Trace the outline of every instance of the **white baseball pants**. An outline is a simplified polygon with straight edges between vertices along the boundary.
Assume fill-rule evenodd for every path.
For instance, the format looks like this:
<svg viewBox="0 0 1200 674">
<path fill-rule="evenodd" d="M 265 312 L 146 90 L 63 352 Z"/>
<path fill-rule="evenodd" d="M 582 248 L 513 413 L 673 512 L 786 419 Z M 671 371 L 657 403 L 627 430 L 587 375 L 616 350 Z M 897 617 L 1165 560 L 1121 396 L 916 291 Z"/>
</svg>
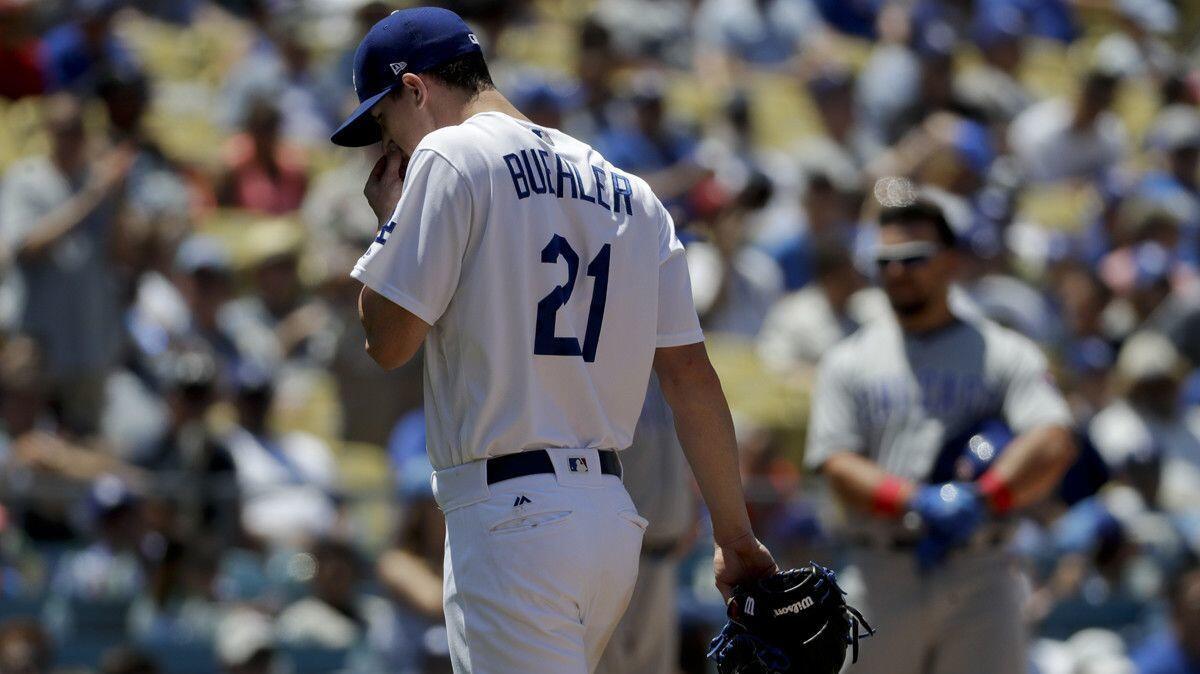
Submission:
<svg viewBox="0 0 1200 674">
<path fill-rule="evenodd" d="M 620 478 L 601 474 L 596 450 L 548 450 L 556 473 L 526 476 L 487 485 L 485 461 L 478 461 L 434 473 L 434 493 L 446 517 L 447 532 L 444 574 L 444 605 L 453 667 L 456 674 L 591 674 L 629 601 L 637 575 L 640 548 L 646 520 L 639 516 Z M 586 459 L 587 471 L 580 470 L 579 457 Z"/>
</svg>

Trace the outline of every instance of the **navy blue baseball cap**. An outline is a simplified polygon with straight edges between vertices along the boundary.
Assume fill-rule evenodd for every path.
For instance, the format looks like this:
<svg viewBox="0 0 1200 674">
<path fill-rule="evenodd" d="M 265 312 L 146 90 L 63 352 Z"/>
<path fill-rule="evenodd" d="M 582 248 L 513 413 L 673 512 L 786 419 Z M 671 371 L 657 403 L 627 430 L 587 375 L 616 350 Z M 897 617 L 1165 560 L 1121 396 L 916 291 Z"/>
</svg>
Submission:
<svg viewBox="0 0 1200 674">
<path fill-rule="evenodd" d="M 357 48 L 354 60 L 353 81 L 360 104 L 330 138 L 334 144 L 349 147 L 361 147 L 381 142 L 381 130 L 368 113 L 375 104 L 400 84 L 403 74 L 425 72 L 446 62 L 473 52 L 482 52 L 477 37 L 460 17 L 452 11 L 431 7 L 420 7 L 396 11 L 373 26 Z"/>
</svg>

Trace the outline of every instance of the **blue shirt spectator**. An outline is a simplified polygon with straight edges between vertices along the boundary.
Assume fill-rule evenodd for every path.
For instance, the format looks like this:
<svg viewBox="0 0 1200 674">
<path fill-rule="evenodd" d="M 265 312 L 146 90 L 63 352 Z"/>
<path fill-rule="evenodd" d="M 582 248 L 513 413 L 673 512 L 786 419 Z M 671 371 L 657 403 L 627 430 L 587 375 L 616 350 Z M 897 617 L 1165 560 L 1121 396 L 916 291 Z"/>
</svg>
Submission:
<svg viewBox="0 0 1200 674">
<path fill-rule="evenodd" d="M 48 89 L 52 91 L 65 89 L 81 93 L 91 93 L 98 82 L 99 74 L 104 70 L 127 71 L 136 69 L 134 57 L 126 46 L 111 30 L 112 16 L 119 4 L 114 0 L 86 0 L 80 9 L 83 17 L 80 21 L 61 25 L 47 33 L 42 42 L 42 52 Z"/>
</svg>

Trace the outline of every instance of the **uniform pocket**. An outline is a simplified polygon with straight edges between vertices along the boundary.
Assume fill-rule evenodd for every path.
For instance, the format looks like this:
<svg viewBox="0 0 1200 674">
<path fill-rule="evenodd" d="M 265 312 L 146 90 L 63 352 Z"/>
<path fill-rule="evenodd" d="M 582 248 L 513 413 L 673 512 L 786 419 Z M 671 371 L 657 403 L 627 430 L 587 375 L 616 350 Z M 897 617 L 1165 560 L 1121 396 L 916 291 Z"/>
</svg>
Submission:
<svg viewBox="0 0 1200 674">
<path fill-rule="evenodd" d="M 572 515 L 572 511 L 552 511 L 520 515 L 506 519 L 490 527 L 489 532 L 494 533 L 510 533 L 531 530 L 544 526 L 563 522 Z"/>
<path fill-rule="evenodd" d="M 623 510 L 618 512 L 619 517 L 620 517 L 643 532 L 647 529 L 649 522 L 648 520 L 641 516 L 634 510 Z"/>
</svg>

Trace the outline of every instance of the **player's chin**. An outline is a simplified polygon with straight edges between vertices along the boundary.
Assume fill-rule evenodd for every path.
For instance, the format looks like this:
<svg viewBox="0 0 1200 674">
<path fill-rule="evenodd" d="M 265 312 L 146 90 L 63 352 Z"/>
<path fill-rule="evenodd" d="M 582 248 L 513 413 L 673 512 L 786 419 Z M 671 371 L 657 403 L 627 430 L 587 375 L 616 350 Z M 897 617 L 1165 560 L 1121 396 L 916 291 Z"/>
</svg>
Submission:
<svg viewBox="0 0 1200 674">
<path fill-rule="evenodd" d="M 903 316 L 917 315 L 922 313 L 926 307 L 928 303 L 925 298 L 912 296 L 898 293 L 895 295 L 890 295 L 889 300 L 892 307 L 896 314 Z"/>
</svg>

